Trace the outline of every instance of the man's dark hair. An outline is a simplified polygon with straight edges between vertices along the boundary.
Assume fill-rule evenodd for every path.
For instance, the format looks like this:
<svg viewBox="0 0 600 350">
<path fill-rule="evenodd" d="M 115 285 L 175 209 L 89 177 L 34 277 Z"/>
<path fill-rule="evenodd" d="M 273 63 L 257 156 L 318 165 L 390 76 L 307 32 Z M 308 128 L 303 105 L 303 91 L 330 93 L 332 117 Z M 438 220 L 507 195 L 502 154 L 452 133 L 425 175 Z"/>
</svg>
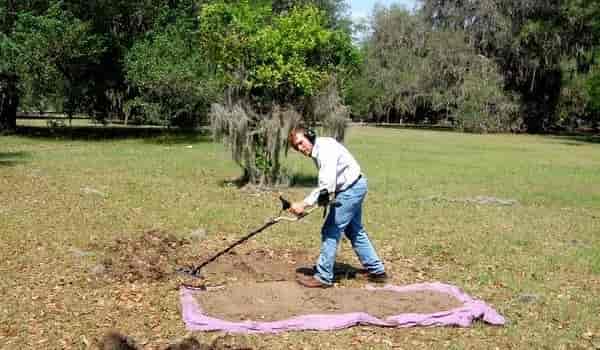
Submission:
<svg viewBox="0 0 600 350">
<path fill-rule="evenodd" d="M 293 148 L 296 149 L 295 145 L 294 140 L 297 134 L 302 134 L 314 145 L 316 137 L 316 133 L 311 129 L 302 126 L 298 126 L 291 129 L 288 135 L 288 144 L 292 145 Z"/>
</svg>

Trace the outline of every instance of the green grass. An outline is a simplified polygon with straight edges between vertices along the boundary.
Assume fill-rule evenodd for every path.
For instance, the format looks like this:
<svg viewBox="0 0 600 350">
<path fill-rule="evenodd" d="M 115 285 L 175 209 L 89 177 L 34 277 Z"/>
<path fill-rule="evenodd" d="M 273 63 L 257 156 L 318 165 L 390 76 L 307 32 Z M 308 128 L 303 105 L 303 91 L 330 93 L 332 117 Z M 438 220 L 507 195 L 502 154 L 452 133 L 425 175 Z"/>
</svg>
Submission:
<svg viewBox="0 0 600 350">
<path fill-rule="evenodd" d="M 396 283 L 440 281 L 456 284 L 472 295 L 493 305 L 511 322 L 503 328 L 480 325 L 467 329 L 446 328 L 405 330 L 357 327 L 337 332 L 310 332 L 255 336 L 231 336 L 228 343 L 259 348 L 494 349 L 568 349 L 591 348 L 600 343 L 600 238 L 600 144 L 571 138 L 516 135 L 476 135 L 431 131 L 356 127 L 349 130 L 347 144 L 361 164 L 370 184 L 365 209 L 365 224 Z M 48 135 L 0 137 L 0 290 L 4 299 L 0 305 L 0 348 L 84 348 L 108 329 L 118 328 L 151 348 L 186 334 L 180 316 L 176 290 L 172 285 L 146 284 L 136 291 L 145 297 L 130 310 L 117 301 L 115 286 L 91 285 L 85 276 L 96 260 L 73 255 L 72 249 L 86 249 L 93 243 L 106 244 L 121 236 L 132 237 L 155 227 L 180 236 L 200 227 L 206 229 L 210 238 L 237 237 L 262 223 L 277 211 L 277 192 L 257 193 L 222 184 L 240 174 L 225 148 L 204 136 L 178 135 L 128 139 L 65 139 Z M 255 238 L 256 243 L 273 248 L 293 246 L 317 251 L 320 218 L 313 216 L 302 225 L 281 225 Z M 315 177 L 312 161 L 292 153 L 285 163 L 301 180 Z M 478 204 L 471 201 L 478 196 L 515 200 L 516 205 Z M 308 190 L 307 186 L 278 190 L 292 199 L 300 199 Z M 535 295 L 535 301 L 527 304 L 518 298 L 524 294 Z M 207 342 L 219 335 L 212 333 L 194 335 Z M 340 258 L 353 258 L 350 249 L 344 244 Z"/>
</svg>

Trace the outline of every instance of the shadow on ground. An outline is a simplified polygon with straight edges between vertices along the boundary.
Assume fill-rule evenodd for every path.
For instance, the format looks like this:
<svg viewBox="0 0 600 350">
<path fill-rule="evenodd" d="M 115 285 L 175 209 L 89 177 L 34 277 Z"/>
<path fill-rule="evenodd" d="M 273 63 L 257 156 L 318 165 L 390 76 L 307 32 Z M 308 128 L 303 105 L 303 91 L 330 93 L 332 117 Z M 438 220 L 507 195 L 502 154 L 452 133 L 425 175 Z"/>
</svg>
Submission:
<svg viewBox="0 0 600 350">
<path fill-rule="evenodd" d="M 301 174 L 297 174 L 290 177 L 289 181 L 289 185 L 279 185 L 282 187 L 292 187 L 307 188 L 311 188 L 316 186 L 318 182 L 318 176 Z M 252 186 L 252 184 L 249 184 L 248 179 L 243 176 L 237 177 L 239 178 L 220 180 L 217 182 L 220 187 L 225 187 L 234 186 L 237 188 L 243 188 L 247 186 Z M 265 187 L 258 186 L 258 188 L 269 189 L 269 186 L 263 186 Z M 278 186 L 273 187 L 277 188 Z"/>
<path fill-rule="evenodd" d="M 457 132 L 457 130 L 451 126 L 444 125 L 424 124 L 388 123 L 367 123 L 366 126 L 373 126 L 378 128 L 401 129 L 412 129 L 419 130 L 436 131 Z"/>
<path fill-rule="evenodd" d="M 195 143 L 212 141 L 207 129 L 191 130 L 185 130 L 174 128 L 168 128 L 144 126 L 99 126 L 72 126 L 54 127 L 22 126 L 18 127 L 16 131 L 17 135 L 34 138 L 97 141 L 136 138 L 147 139 L 149 143 L 166 144 Z"/>
<path fill-rule="evenodd" d="M 562 140 L 564 144 L 569 145 L 577 146 L 581 145 L 585 143 L 600 143 L 600 134 L 572 134 L 568 135 L 551 135 L 550 137 L 555 139 Z"/>
<path fill-rule="evenodd" d="M 582 129 L 574 132 L 560 131 L 556 131 L 542 135 L 557 139 L 564 140 L 566 144 L 575 146 L 580 145 L 583 143 L 600 143 L 600 134 L 597 129 Z M 460 131 L 450 126 L 441 125 L 419 124 L 407 124 L 385 123 L 366 123 L 362 125 L 380 128 L 395 129 L 410 129 L 434 131 L 460 132 Z"/>
<path fill-rule="evenodd" d="M 362 274 L 366 274 L 366 270 L 362 268 L 358 268 L 352 265 L 346 263 L 340 262 L 336 262 L 334 266 L 334 281 L 339 282 L 343 280 L 353 280 Z M 307 276 L 311 276 L 315 274 L 315 267 L 307 267 L 303 266 L 296 269 L 296 274 Z"/>
<path fill-rule="evenodd" d="M 0 152 L 0 167 L 9 166 L 13 166 L 24 163 L 31 158 L 31 154 L 27 152 Z"/>
</svg>

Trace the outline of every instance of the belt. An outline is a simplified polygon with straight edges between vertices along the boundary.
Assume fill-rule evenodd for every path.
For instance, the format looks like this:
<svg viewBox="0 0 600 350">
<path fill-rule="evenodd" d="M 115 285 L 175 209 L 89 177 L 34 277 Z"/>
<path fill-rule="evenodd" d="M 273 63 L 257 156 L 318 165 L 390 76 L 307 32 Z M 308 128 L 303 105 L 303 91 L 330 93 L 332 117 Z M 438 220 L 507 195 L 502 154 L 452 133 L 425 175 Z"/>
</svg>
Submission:
<svg viewBox="0 0 600 350">
<path fill-rule="evenodd" d="M 351 184 L 342 190 L 336 191 L 336 194 L 339 193 L 343 192 L 349 189 L 355 185 L 362 177 L 362 174 L 360 174 Z"/>
</svg>

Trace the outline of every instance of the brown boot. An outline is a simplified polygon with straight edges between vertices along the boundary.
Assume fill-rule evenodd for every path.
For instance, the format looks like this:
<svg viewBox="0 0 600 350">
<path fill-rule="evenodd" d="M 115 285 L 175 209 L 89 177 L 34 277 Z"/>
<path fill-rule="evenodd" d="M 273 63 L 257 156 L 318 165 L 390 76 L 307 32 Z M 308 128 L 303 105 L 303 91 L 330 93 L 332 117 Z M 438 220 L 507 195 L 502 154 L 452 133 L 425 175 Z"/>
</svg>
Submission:
<svg viewBox="0 0 600 350">
<path fill-rule="evenodd" d="M 389 277 L 384 271 L 383 273 L 377 274 L 368 274 L 368 276 L 367 277 L 369 282 L 376 283 L 385 283 L 388 281 Z"/>
<path fill-rule="evenodd" d="M 370 273 L 366 270 L 359 270 L 358 275 L 362 277 L 367 279 L 369 282 L 376 283 L 385 283 L 388 281 L 389 277 L 385 272 L 378 274 Z"/>
<path fill-rule="evenodd" d="M 326 284 L 322 282 L 313 276 L 308 276 L 298 275 L 296 281 L 301 285 L 308 288 L 328 288 L 333 286 L 329 284 Z"/>
</svg>

